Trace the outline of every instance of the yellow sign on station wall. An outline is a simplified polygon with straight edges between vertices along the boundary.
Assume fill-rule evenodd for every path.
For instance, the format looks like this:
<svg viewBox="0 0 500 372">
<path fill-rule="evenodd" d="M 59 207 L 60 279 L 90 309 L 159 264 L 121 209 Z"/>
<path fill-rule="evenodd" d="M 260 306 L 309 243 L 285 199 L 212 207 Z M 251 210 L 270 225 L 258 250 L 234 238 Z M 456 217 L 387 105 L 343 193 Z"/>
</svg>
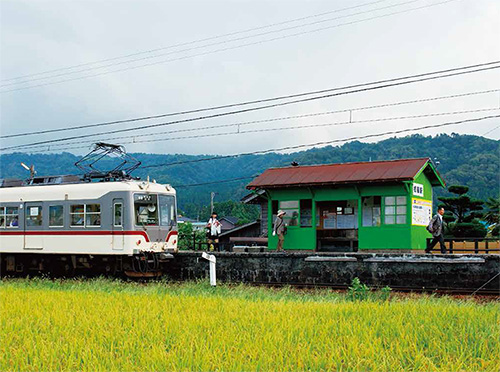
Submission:
<svg viewBox="0 0 500 372">
<path fill-rule="evenodd" d="M 412 198 L 412 225 L 421 226 L 427 226 L 432 218 L 432 201 L 416 198 Z"/>
</svg>

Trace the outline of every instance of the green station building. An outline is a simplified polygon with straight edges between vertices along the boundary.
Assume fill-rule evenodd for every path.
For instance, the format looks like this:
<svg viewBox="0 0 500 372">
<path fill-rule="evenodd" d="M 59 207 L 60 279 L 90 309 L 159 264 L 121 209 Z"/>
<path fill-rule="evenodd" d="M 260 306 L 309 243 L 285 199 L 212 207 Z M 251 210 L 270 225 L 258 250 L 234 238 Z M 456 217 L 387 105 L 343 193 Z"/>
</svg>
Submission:
<svg viewBox="0 0 500 372">
<path fill-rule="evenodd" d="M 267 230 L 269 249 L 274 250 L 277 244 L 277 237 L 272 235 L 274 221 L 279 209 L 287 212 L 284 218 L 287 226 L 284 248 L 290 250 L 344 250 L 348 251 L 365 250 L 425 250 L 426 240 L 430 235 L 425 229 L 432 216 L 433 187 L 444 187 L 445 183 L 429 158 L 303 166 L 267 169 L 246 187 L 262 200 L 264 230 Z"/>
</svg>

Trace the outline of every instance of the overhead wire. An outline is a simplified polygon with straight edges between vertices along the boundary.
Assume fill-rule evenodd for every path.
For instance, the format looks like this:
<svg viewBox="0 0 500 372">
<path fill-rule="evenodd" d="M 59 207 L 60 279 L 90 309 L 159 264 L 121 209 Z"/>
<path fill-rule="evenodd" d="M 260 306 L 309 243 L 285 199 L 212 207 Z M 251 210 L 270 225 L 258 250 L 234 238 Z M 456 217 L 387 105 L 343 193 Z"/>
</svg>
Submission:
<svg viewBox="0 0 500 372">
<path fill-rule="evenodd" d="M 500 92 L 500 89 L 489 89 L 491 90 L 476 91 L 450 95 L 425 98 L 412 100 L 393 102 L 375 105 L 348 108 L 337 110 L 310 113 L 298 115 L 293 115 L 281 117 L 233 123 L 223 125 L 209 126 L 161 132 L 114 137 L 104 139 L 101 141 L 119 140 L 131 138 L 139 138 L 149 136 L 195 131 L 235 126 L 243 126 L 271 122 L 320 116 L 350 112 L 352 113 L 360 111 L 382 108 L 395 106 L 399 106 L 412 104 L 465 97 Z M 69 142 L 67 143 L 53 145 L 53 148 L 73 144 Z M 86 143 L 92 143 L 96 140 L 91 140 L 87 141 L 78 141 L 77 144 Z M 1 136 L 0 136 L 0 138 L 6 138 Z"/>
<path fill-rule="evenodd" d="M 498 106 L 485 108 L 446 112 L 440 112 L 424 114 L 403 116 L 389 117 L 360 120 L 349 120 L 337 122 L 314 124 L 309 124 L 296 126 L 280 127 L 264 128 L 248 130 L 217 133 L 201 134 L 189 136 L 162 138 L 158 138 L 146 140 L 135 140 L 135 137 L 146 136 L 156 136 L 160 134 L 169 134 L 201 130 L 214 129 L 252 124 L 254 122 L 240 123 L 236 123 L 219 125 L 202 128 L 195 128 L 176 130 L 153 134 L 145 134 L 137 136 L 127 136 L 127 138 L 134 138 L 132 141 L 121 141 L 119 145 L 129 144 L 159 142 L 176 140 L 193 139 L 211 137 L 215 137 L 231 135 L 242 135 L 251 133 L 270 132 L 275 131 L 292 130 L 310 128 L 315 128 L 347 125 L 388 121 L 409 119 L 464 114 L 500 110 Z M 54 147 L 49 150 L 41 150 L 30 148 L 30 153 L 37 153 L 42 152 L 80 149 L 90 147 L 87 145 L 69 146 L 76 143 L 68 143 L 54 146 L 67 146 L 65 147 Z M 274 119 L 261 120 L 257 122 L 283 120 L 282 118 Z M 117 138 L 108 138 L 101 141 L 109 141 Z M 96 141 L 83 141 L 83 143 L 93 143 Z M 310 114 L 314 116 L 319 114 Z"/>
<path fill-rule="evenodd" d="M 266 105 L 196 117 L 183 119 L 164 123 L 158 123 L 131 128 L 127 128 L 104 132 L 88 134 L 48 140 L 6 147 L 0 149 L 3 151 L 12 149 L 16 149 L 51 143 L 62 142 L 70 140 L 131 131 L 142 129 L 154 128 L 163 126 L 209 119 L 277 107 L 329 98 L 344 95 L 368 91 L 409 84 L 426 81 L 467 74 L 485 71 L 500 68 L 499 61 L 495 61 L 486 63 L 420 74 L 402 77 L 383 80 L 376 82 L 352 85 L 350 87 L 338 88 L 334 88 L 313 92 L 303 93 L 254 101 L 255 102 L 266 102 L 280 100 L 287 98 L 319 94 L 319 92 L 329 92 L 349 89 L 353 87 L 365 87 L 348 91 L 332 93 L 323 95 L 276 103 Z M 233 104 L 233 106 L 245 105 L 249 103 Z M 479 66 L 486 66 L 473 70 L 469 70 Z"/>
<path fill-rule="evenodd" d="M 310 26 L 321 23 L 330 22 L 336 20 L 387 9 L 410 4 L 411 3 L 423 1 L 424 0 L 411 0 L 374 9 L 367 10 L 355 13 L 327 19 L 284 28 L 236 38 L 227 40 L 220 41 L 200 46 L 192 47 L 185 49 L 177 50 L 157 55 L 143 57 L 109 64 L 101 66 L 91 67 L 75 71 L 71 71 L 49 76 L 35 78 L 19 82 L 13 82 L 5 84 L 1 84 L 0 88 L 15 85 L 28 83 L 41 80 L 52 79 L 58 77 L 79 73 L 107 68 L 140 61 L 152 59 L 174 54 L 189 52 L 193 50 L 235 42 L 281 32 Z"/>
<path fill-rule="evenodd" d="M 256 45 L 303 35 L 323 31 L 329 29 L 345 26 L 400 14 L 440 5 L 459 0 L 446 0 L 436 3 L 430 4 L 423 6 L 409 9 L 376 16 L 334 25 L 296 33 L 258 41 L 224 48 L 221 48 L 205 52 L 177 58 L 158 61 L 140 65 L 109 71 L 63 80 L 41 84 L 0 91 L 0 93 L 5 93 L 22 90 L 51 85 L 74 81 L 98 76 L 107 75 L 113 73 L 131 70 L 165 63 L 169 62 L 178 61 L 195 57 L 207 55 L 241 48 Z"/>
<path fill-rule="evenodd" d="M 328 140 L 305 144 L 294 145 L 276 148 L 229 155 L 222 155 L 205 158 L 201 158 L 165 163 L 153 164 L 140 167 L 143 169 L 147 169 L 157 167 L 163 167 L 195 163 L 238 157 L 263 154 L 272 152 L 276 152 L 299 149 L 309 147 L 328 145 L 335 143 L 379 137 L 389 135 L 401 134 L 411 132 L 434 128 L 457 125 L 468 123 L 481 121 L 500 117 L 500 115 L 491 115 L 475 118 L 465 119 L 463 120 L 436 124 L 404 129 L 387 131 L 380 133 L 348 137 L 348 138 Z"/>
<path fill-rule="evenodd" d="M 0 138 L 8 138 L 51 133 L 107 126 L 130 122 L 134 122 L 188 114 L 225 109 L 230 108 L 287 99 L 319 94 L 329 92 L 350 89 L 370 85 L 374 85 L 401 80 L 439 74 L 488 66 L 500 64 L 500 60 L 478 64 L 462 66 L 456 68 L 434 71 L 426 73 L 374 81 L 366 83 L 353 84 L 346 86 L 330 88 L 293 94 L 277 96 L 268 98 L 247 101 L 201 108 L 147 116 L 90 124 L 76 126 L 45 130 L 21 133 L 14 134 L 0 135 Z"/>
<path fill-rule="evenodd" d="M 89 65 L 103 63 L 126 58 L 133 57 L 138 55 L 147 54 L 170 49 L 182 46 L 190 45 L 198 43 L 249 32 L 273 27 L 281 25 L 319 17 L 330 14 L 358 8 L 388 1 L 386 0 L 371 1 L 373 2 L 363 3 L 358 5 L 315 14 L 311 15 L 287 20 L 270 24 L 222 34 L 195 40 L 166 46 L 129 54 L 95 61 L 49 70 L 36 73 L 19 76 L 0 80 L 2 82 L 21 79 L 34 76 L 43 75 L 55 72 L 87 66 Z"/>
<path fill-rule="evenodd" d="M 495 130 L 500 128 L 500 125 L 499 125 L 495 127 L 490 130 L 489 130 L 486 132 L 481 135 L 484 136 L 494 131 L 495 131 Z"/>
<path fill-rule="evenodd" d="M 252 179 L 258 176 L 259 175 L 252 175 L 250 176 L 240 177 L 228 179 L 222 179 L 224 180 L 206 182 L 193 184 L 188 184 L 172 185 L 172 187 L 176 188 L 180 188 L 191 187 L 209 185 L 214 184 L 225 183 L 244 180 L 251 179 Z"/>
</svg>

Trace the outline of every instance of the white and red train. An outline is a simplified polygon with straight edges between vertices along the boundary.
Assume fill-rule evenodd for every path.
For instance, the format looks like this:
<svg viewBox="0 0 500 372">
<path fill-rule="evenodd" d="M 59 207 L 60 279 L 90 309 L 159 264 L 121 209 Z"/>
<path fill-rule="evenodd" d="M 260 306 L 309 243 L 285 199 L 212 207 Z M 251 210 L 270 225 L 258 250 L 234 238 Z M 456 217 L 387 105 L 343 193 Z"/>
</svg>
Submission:
<svg viewBox="0 0 500 372">
<path fill-rule="evenodd" d="M 66 275 L 85 270 L 100 273 L 124 273 L 130 276 L 152 276 L 161 273 L 161 262 L 171 258 L 171 253 L 176 252 L 178 239 L 177 227 L 176 192 L 171 186 L 131 179 L 110 181 L 88 182 L 76 176 L 36 177 L 27 183 L 9 184 L 5 182 L 0 188 L 0 275 L 36 272 L 51 272 Z"/>
</svg>

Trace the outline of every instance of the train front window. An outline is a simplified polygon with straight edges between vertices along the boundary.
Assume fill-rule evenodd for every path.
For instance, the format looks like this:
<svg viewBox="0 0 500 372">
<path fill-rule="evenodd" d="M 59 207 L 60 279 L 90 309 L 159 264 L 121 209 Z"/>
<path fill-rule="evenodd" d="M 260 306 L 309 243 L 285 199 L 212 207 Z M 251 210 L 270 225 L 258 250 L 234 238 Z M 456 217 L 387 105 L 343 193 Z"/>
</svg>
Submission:
<svg viewBox="0 0 500 372">
<path fill-rule="evenodd" d="M 158 210 L 157 195 L 151 194 L 134 194 L 134 208 L 136 219 L 136 225 L 158 226 Z"/>
<path fill-rule="evenodd" d="M 175 209 L 175 197 L 171 195 L 159 195 L 160 218 L 160 222 L 161 226 L 166 226 L 175 225 L 176 220 Z"/>
</svg>

